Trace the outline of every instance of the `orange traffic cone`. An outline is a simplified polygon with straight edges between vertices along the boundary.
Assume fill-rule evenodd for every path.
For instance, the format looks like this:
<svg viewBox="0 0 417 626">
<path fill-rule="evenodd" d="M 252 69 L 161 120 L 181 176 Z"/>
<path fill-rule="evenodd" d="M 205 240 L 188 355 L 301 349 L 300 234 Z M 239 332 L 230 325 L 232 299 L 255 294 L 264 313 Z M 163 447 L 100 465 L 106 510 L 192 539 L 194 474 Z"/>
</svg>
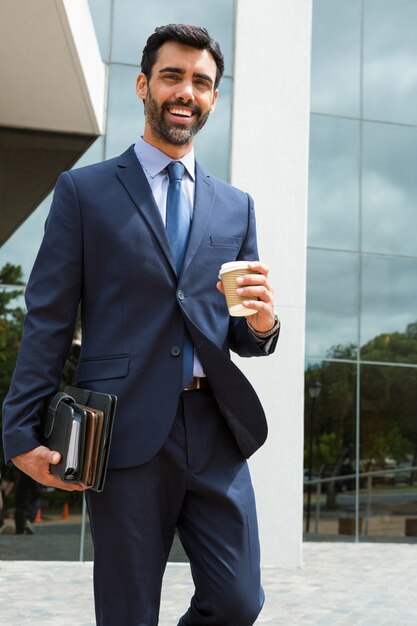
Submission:
<svg viewBox="0 0 417 626">
<path fill-rule="evenodd" d="M 69 507 L 68 502 L 65 502 L 63 506 L 62 515 L 62 519 L 67 519 L 69 515 Z"/>
<path fill-rule="evenodd" d="M 34 523 L 38 523 L 41 522 L 41 508 L 38 508 L 34 519 Z"/>
</svg>

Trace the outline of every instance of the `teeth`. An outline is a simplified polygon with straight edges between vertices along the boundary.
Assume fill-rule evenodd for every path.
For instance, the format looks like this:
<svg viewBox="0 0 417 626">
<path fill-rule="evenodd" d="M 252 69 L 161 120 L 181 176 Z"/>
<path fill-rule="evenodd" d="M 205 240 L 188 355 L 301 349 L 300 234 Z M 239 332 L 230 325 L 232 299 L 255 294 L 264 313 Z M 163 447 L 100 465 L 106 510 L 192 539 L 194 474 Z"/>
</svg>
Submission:
<svg viewBox="0 0 417 626">
<path fill-rule="evenodd" d="M 170 109 L 170 112 L 175 115 L 179 115 L 189 117 L 191 117 L 192 113 L 192 112 L 188 110 L 176 109 Z"/>
</svg>

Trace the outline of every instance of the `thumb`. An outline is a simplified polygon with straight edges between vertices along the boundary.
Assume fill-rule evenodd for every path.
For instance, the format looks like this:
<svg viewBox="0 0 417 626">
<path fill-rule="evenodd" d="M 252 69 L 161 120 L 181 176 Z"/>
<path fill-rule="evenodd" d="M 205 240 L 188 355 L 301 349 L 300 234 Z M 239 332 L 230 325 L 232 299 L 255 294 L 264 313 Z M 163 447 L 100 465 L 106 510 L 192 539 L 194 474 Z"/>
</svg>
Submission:
<svg viewBox="0 0 417 626">
<path fill-rule="evenodd" d="M 59 463 L 61 459 L 61 456 L 59 452 L 55 451 L 50 451 L 49 456 L 49 463 L 55 465 Z"/>
</svg>

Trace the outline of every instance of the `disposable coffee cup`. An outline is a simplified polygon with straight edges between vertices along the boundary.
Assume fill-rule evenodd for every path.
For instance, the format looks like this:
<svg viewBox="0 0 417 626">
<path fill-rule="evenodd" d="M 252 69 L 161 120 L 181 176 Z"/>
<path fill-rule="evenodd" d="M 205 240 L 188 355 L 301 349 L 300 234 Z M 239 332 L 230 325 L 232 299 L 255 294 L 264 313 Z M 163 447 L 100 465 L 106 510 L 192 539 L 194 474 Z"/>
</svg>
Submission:
<svg viewBox="0 0 417 626">
<path fill-rule="evenodd" d="M 219 278 L 222 282 L 225 293 L 226 300 L 230 316 L 236 317 L 249 316 L 257 313 L 257 311 L 243 306 L 243 301 L 249 299 L 246 297 L 239 296 L 236 291 L 239 286 L 236 281 L 237 277 L 248 274 L 257 274 L 257 271 L 249 267 L 249 263 L 246 261 L 225 262 L 221 267 L 219 273 Z"/>
</svg>

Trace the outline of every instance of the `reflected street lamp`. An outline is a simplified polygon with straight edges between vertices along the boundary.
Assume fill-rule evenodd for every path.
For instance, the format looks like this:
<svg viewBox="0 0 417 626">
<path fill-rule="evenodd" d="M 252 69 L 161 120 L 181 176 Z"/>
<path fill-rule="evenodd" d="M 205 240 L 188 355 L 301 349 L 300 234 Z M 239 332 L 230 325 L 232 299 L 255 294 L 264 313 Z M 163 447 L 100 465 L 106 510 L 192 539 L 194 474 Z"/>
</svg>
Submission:
<svg viewBox="0 0 417 626">
<path fill-rule="evenodd" d="M 309 384 L 308 389 L 309 395 L 312 400 L 310 417 L 309 432 L 309 456 L 308 479 L 309 481 L 307 495 L 306 529 L 306 533 L 309 533 L 310 521 L 311 499 L 312 486 L 311 484 L 312 476 L 313 454 L 313 444 L 314 422 L 314 418 L 316 402 L 320 394 L 322 386 L 320 382 L 315 379 Z"/>
</svg>

